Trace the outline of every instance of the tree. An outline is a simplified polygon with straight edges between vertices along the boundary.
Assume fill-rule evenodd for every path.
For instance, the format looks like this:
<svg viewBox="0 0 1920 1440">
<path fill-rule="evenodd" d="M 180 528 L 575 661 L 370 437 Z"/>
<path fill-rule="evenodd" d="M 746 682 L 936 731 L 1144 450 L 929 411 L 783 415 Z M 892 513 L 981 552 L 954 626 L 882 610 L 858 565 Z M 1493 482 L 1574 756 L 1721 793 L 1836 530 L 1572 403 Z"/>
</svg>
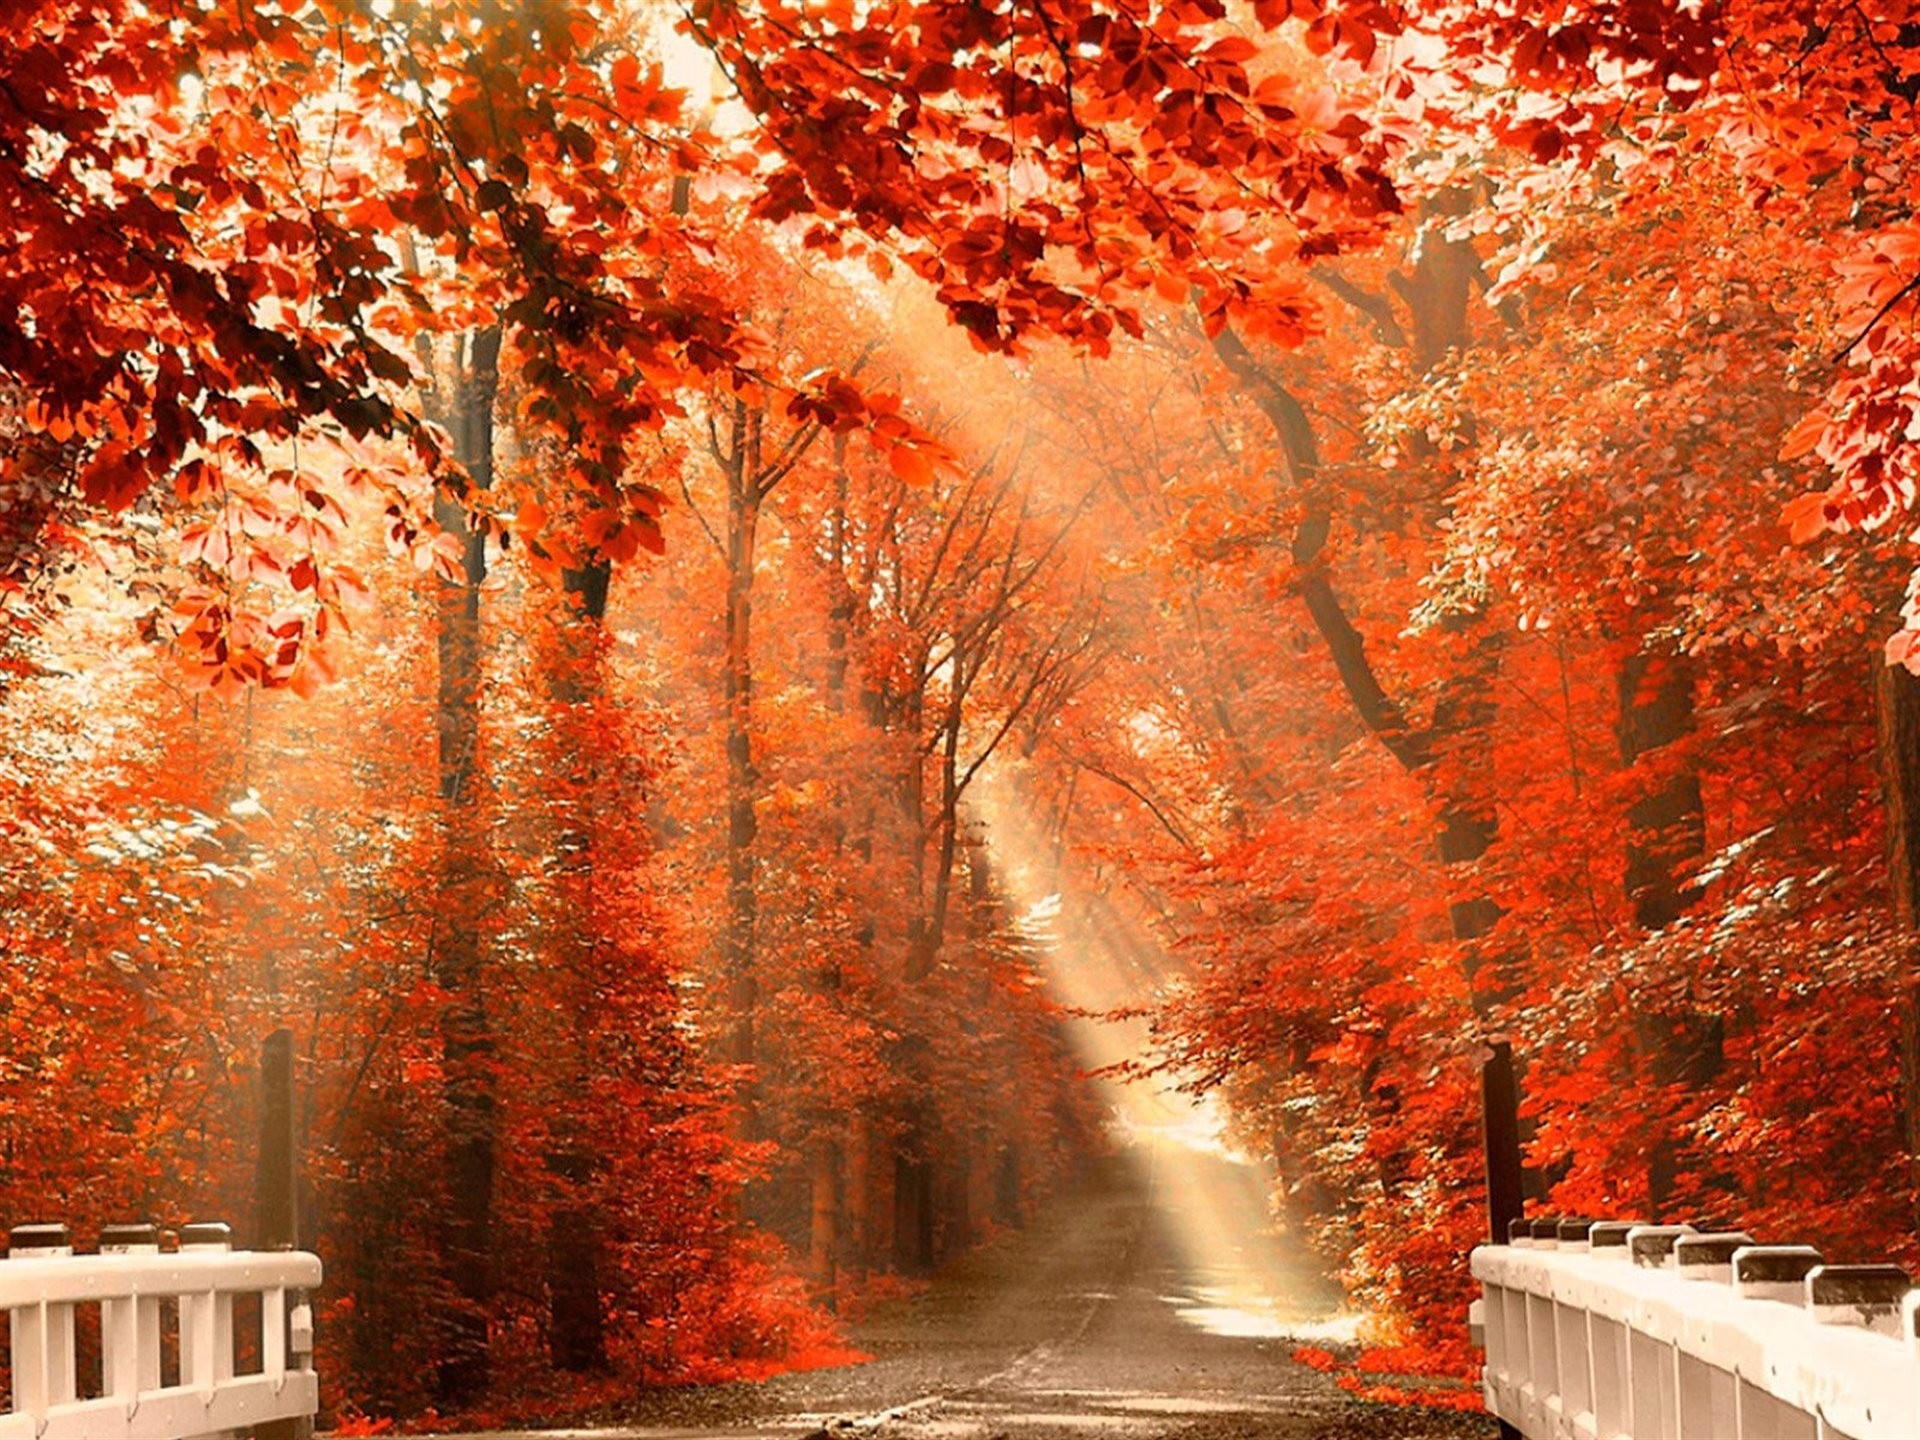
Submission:
<svg viewBox="0 0 1920 1440">
<path fill-rule="evenodd" d="M 448 1323 L 451 1335 L 436 1382 L 439 1395 L 450 1408 L 473 1403 L 487 1388 L 488 1320 L 494 1287 L 492 1225 L 499 1140 L 496 1049 L 488 989 L 490 933 L 497 920 L 497 875 L 488 852 L 491 779 L 483 752 L 480 712 L 485 666 L 480 591 L 487 574 L 486 541 L 457 502 L 442 500 L 436 507 L 440 532 L 460 545 L 459 577 L 443 588 L 438 603 L 436 728 L 444 842 L 441 877 L 442 890 L 452 901 L 434 938 L 435 980 L 448 999 L 441 1019 L 448 1125 L 449 1196 L 443 1249 L 458 1306 Z M 499 390 L 499 331 L 493 328 L 464 337 L 457 346 L 446 414 L 458 461 L 477 492 L 491 488 L 494 465 L 494 412 Z"/>
</svg>

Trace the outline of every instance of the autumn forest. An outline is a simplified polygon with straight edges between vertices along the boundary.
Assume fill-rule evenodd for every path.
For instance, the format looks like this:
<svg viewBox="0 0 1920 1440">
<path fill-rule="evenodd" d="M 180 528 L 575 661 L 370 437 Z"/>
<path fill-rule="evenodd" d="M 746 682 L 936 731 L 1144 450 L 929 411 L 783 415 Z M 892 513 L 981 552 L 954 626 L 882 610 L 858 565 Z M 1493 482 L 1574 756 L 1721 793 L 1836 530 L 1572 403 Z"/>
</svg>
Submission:
<svg viewBox="0 0 1920 1440">
<path fill-rule="evenodd" d="M 1341 1286 L 1358 1340 L 1306 1357 L 1374 1397 L 1470 1405 L 1466 1252 L 1486 1231 L 1478 1063 L 1491 1036 L 1514 1045 L 1529 1197 L 1564 1214 L 1720 1216 L 1866 1257 L 1920 1260 L 1920 563 L 1912 515 L 1920 480 L 1920 18 L 1862 0 L 13 0 L 0 26 L 0 1223 L 252 1216 L 263 1037 L 293 1034 L 303 1241 L 326 1261 L 315 1325 L 331 1423 L 564 1420 L 642 1393 L 857 1362 L 856 1322 L 1035 1220 L 1175 1109 L 1261 1178 L 1262 1227 Z"/>
</svg>

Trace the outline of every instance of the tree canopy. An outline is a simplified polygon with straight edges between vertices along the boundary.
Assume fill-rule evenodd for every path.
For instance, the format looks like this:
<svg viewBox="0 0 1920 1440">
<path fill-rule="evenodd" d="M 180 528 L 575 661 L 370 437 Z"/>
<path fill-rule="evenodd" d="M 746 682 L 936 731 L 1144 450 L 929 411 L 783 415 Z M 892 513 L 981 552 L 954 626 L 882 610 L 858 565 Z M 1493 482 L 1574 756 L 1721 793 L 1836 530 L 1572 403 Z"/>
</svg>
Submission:
<svg viewBox="0 0 1920 1440">
<path fill-rule="evenodd" d="M 1898 6 L 1777 0 L 1330 0 L 694 0 L 282 0 L 29 0 L 0 16 L 0 857 L 5 1205 L 90 1219 L 243 1203 L 255 1041 L 271 1023 L 296 1030 L 316 1236 L 336 1276 L 321 1329 L 348 1418 L 585 1408 L 627 1384 L 739 1377 L 848 1358 L 832 1320 L 1033 1211 L 1107 1136 L 1087 1069 L 1222 1100 L 1232 1146 L 1273 1166 L 1274 1225 L 1329 1258 L 1375 1318 L 1352 1388 L 1459 1403 L 1464 1253 L 1480 1226 L 1473 1059 L 1495 1033 L 1522 1052 L 1531 1197 L 1571 1212 L 1715 1214 L 1911 1259 L 1920 1151 L 1920 1022 L 1912 947 L 1920 880 L 1920 589 L 1911 529 L 1920 435 L 1920 27 Z M 1087 1039 L 1093 1011 L 1145 1042 L 1121 1059 Z M 1837 1063 L 1897 1046 L 1898 1068 Z"/>
</svg>

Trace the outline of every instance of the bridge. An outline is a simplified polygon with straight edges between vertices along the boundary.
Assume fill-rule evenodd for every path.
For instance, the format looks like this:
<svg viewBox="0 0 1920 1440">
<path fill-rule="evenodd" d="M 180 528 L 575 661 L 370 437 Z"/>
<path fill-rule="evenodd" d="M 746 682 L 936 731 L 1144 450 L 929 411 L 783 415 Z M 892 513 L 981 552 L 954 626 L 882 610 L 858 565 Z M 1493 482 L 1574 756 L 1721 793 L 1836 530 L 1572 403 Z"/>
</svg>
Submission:
<svg viewBox="0 0 1920 1440">
<path fill-rule="evenodd" d="M 1809 1245 L 1758 1245 L 1745 1233 L 1701 1233 L 1693 1227 L 1552 1218 L 1514 1221 L 1509 1244 L 1476 1248 L 1471 1266 L 1484 1291 L 1473 1321 L 1487 1352 L 1483 1391 L 1489 1410 L 1527 1440 L 1909 1440 L 1920 1435 L 1920 1294 L 1895 1265 L 1830 1265 Z"/>
<path fill-rule="evenodd" d="M 1488 1208 L 1492 1243 L 1474 1249 L 1470 1266 L 1483 1291 L 1468 1320 L 1476 1342 L 1485 1349 L 1483 1395 L 1506 1440 L 1912 1440 L 1920 1436 L 1920 1295 L 1903 1269 L 1891 1264 L 1831 1264 L 1812 1244 L 1760 1244 L 1747 1232 L 1704 1229 L 1693 1224 L 1523 1216 L 1518 1095 L 1510 1043 L 1497 1039 L 1482 1055 Z"/>
<path fill-rule="evenodd" d="M 173 1440 L 219 1436 L 250 1428 L 292 1439 L 318 1410 L 318 1382 L 312 1366 L 312 1317 L 306 1295 L 321 1282 L 321 1262 L 314 1254 L 292 1251 L 234 1251 L 226 1224 L 183 1226 L 175 1249 L 163 1249 L 161 1232 L 149 1224 L 104 1227 L 95 1254 L 76 1254 L 67 1227 L 55 1223 L 15 1226 L 0 1271 L 0 1307 L 8 1316 L 12 1384 L 9 1409 L 0 1416 L 0 1440 Z"/>
</svg>

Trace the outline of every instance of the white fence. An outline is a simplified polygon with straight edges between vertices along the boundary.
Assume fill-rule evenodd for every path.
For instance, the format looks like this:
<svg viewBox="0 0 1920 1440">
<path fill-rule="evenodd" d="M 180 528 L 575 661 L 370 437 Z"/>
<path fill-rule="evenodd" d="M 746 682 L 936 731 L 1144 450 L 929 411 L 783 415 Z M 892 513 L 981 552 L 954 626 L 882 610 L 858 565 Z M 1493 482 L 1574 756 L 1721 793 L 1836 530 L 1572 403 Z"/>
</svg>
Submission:
<svg viewBox="0 0 1920 1440">
<path fill-rule="evenodd" d="M 1809 1246 L 1756 1246 L 1745 1233 L 1700 1234 L 1688 1227 L 1536 1219 L 1515 1222 L 1512 1244 L 1475 1249 L 1471 1268 L 1484 1287 L 1472 1320 L 1486 1348 L 1484 1390 L 1489 1410 L 1530 1440 L 1920 1440 L 1920 1296 L 1895 1266 L 1826 1265 Z"/>
<path fill-rule="evenodd" d="M 177 1252 L 162 1253 L 151 1226 L 112 1227 L 102 1233 L 100 1255 L 74 1255 L 61 1226 L 22 1226 L 14 1229 L 8 1258 L 0 1262 L 0 1307 L 8 1316 L 11 1362 L 11 1405 L 0 1417 L 0 1440 L 179 1440 L 314 1415 L 318 1401 L 317 1378 L 311 1367 L 312 1320 L 304 1294 L 321 1283 L 320 1259 L 301 1252 L 234 1252 L 228 1248 L 225 1226 L 186 1226 Z M 236 1373 L 236 1340 L 251 1364 L 248 1372 Z"/>
</svg>

